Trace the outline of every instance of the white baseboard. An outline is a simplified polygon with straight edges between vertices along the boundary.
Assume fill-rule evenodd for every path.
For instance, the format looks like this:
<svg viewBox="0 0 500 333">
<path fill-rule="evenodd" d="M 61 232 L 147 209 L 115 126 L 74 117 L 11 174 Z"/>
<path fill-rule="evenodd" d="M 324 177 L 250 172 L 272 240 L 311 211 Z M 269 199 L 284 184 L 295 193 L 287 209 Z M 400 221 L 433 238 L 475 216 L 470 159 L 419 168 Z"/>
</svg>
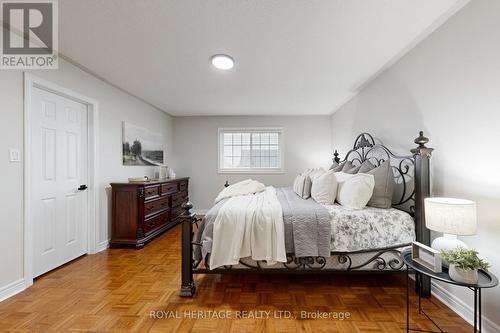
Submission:
<svg viewBox="0 0 500 333">
<path fill-rule="evenodd" d="M 463 301 L 438 284 L 432 282 L 432 294 L 443 303 L 446 305 L 460 316 L 466 321 L 472 325 L 473 325 L 474 315 L 473 307 Z M 483 315 L 482 324 L 482 333 L 491 333 L 500 332 L 500 326 L 496 324 L 491 320 Z"/>
<path fill-rule="evenodd" d="M 0 302 L 8 298 L 13 296 L 22 291 L 26 289 L 24 278 L 15 281 L 5 286 L 0 288 Z"/>
<path fill-rule="evenodd" d="M 3 287 L 0 287 L 0 302 L 15 295 L 31 286 L 31 283 L 28 287 L 24 278 L 15 281 Z M 98 253 L 105 250 L 109 247 L 109 239 L 98 244 L 96 251 L 96 253 Z"/>
<path fill-rule="evenodd" d="M 109 240 L 105 240 L 107 241 L 100 242 L 97 247 L 96 252 L 97 253 L 104 251 L 104 250 L 108 249 L 109 245 Z"/>
</svg>

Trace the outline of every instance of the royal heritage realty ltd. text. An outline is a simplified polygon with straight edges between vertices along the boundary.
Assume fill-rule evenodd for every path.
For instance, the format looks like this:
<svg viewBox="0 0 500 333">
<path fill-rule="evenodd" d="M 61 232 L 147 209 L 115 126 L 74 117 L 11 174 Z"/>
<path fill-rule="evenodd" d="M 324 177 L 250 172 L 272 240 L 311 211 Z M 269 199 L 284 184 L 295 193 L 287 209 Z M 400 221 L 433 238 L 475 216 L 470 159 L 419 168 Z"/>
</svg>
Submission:
<svg viewBox="0 0 500 333">
<path fill-rule="evenodd" d="M 342 320 L 351 318 L 351 314 L 348 312 L 339 312 L 309 311 L 288 311 L 284 310 L 272 311 L 248 311 L 226 310 L 214 311 L 216 310 L 208 310 L 204 311 L 200 310 L 196 311 L 168 311 L 162 310 L 160 311 L 150 311 L 149 316 L 152 319 L 235 319 L 307 319 L 323 319 Z"/>
</svg>

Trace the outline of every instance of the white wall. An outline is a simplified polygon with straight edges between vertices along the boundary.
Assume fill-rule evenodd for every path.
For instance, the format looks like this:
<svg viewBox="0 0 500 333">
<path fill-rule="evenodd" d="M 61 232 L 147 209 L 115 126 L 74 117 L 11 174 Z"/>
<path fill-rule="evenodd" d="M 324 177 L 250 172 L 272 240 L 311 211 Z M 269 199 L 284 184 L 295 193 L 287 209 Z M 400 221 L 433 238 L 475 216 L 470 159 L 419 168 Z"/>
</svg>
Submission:
<svg viewBox="0 0 500 333">
<path fill-rule="evenodd" d="M 175 161 L 173 166 L 179 176 L 190 176 L 190 199 L 194 204 L 195 210 L 200 211 L 208 209 L 213 205 L 213 201 L 227 180 L 231 183 L 248 178 L 259 180 L 265 184 L 279 186 L 290 186 L 297 174 L 309 167 L 328 167 L 331 163 L 332 153 L 330 135 L 330 120 L 328 116 L 260 116 L 250 117 L 231 116 L 227 117 L 174 117 L 174 151 Z M 284 127 L 284 162 L 285 170 L 283 174 L 218 174 L 218 130 L 222 127 Z"/>
<path fill-rule="evenodd" d="M 126 121 L 163 134 L 165 138 L 167 163 L 171 156 L 172 137 L 172 121 L 169 115 L 101 81 L 64 61 L 60 60 L 60 68 L 56 70 L 46 70 L 34 71 L 33 74 L 56 84 L 97 100 L 99 104 L 99 134 L 100 138 L 99 155 L 99 174 L 100 180 L 99 189 L 101 197 L 100 207 L 99 236 L 100 242 L 107 242 L 109 223 L 108 198 L 105 189 L 111 181 L 126 181 L 129 176 L 153 176 L 153 167 L 123 167 L 121 160 L 121 122 Z M 0 71 L 0 132 L 2 136 L 0 143 L 1 160 L 0 167 L 0 175 L 2 175 L 2 186 L 0 186 L 0 197 L 2 217 L 0 225 L 0 296 L 4 287 L 23 277 L 23 163 L 8 163 L 8 148 L 23 148 L 23 71 Z"/>
<path fill-rule="evenodd" d="M 390 146 L 396 146 L 402 151 L 407 151 L 414 146 L 412 142 L 421 128 L 430 139 L 429 146 L 436 149 L 432 158 L 434 195 L 467 198 L 478 202 L 479 231 L 477 236 L 463 237 L 464 241 L 478 250 L 492 265 L 492 272 L 500 277 L 500 175 L 499 171 L 500 159 L 499 149 L 500 135 L 500 0 L 474 0 L 395 65 L 362 90 L 360 94 L 332 115 L 333 146 L 343 147 L 343 153 L 349 148 L 354 135 L 361 131 L 369 131 Z M 500 332 L 500 322 L 500 287 L 483 292 L 483 313 L 496 324 L 489 323 L 490 332 Z M 473 304 L 471 291 L 447 287 L 458 299 L 451 299 L 456 307 Z M 466 306 L 460 309 L 467 313 Z"/>
</svg>

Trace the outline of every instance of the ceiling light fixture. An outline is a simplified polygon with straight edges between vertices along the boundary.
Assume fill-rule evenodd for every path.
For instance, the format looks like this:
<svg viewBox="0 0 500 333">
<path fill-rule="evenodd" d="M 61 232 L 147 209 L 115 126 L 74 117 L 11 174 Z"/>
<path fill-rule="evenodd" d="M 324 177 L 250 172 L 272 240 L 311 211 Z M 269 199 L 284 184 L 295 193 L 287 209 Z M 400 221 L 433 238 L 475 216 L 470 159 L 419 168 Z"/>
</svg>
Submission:
<svg viewBox="0 0 500 333">
<path fill-rule="evenodd" d="M 211 57 L 211 61 L 212 65 L 218 69 L 224 70 L 228 70 L 233 68 L 234 66 L 234 59 L 228 55 L 222 54 L 216 54 Z"/>
</svg>

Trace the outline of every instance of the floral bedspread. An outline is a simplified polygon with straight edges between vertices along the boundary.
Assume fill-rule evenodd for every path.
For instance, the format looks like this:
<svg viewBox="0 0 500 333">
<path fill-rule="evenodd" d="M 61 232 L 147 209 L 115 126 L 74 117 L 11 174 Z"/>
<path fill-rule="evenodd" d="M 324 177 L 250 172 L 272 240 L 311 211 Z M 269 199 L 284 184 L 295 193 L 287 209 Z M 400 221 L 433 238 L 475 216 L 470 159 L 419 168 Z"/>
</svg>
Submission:
<svg viewBox="0 0 500 333">
<path fill-rule="evenodd" d="M 331 251 L 343 251 L 348 252 L 371 249 L 390 247 L 401 244 L 410 243 L 415 240 L 415 226 L 413 218 L 407 213 L 393 208 L 389 209 L 366 207 L 361 210 L 353 210 L 336 204 L 334 205 L 324 205 L 331 217 Z"/>
</svg>

